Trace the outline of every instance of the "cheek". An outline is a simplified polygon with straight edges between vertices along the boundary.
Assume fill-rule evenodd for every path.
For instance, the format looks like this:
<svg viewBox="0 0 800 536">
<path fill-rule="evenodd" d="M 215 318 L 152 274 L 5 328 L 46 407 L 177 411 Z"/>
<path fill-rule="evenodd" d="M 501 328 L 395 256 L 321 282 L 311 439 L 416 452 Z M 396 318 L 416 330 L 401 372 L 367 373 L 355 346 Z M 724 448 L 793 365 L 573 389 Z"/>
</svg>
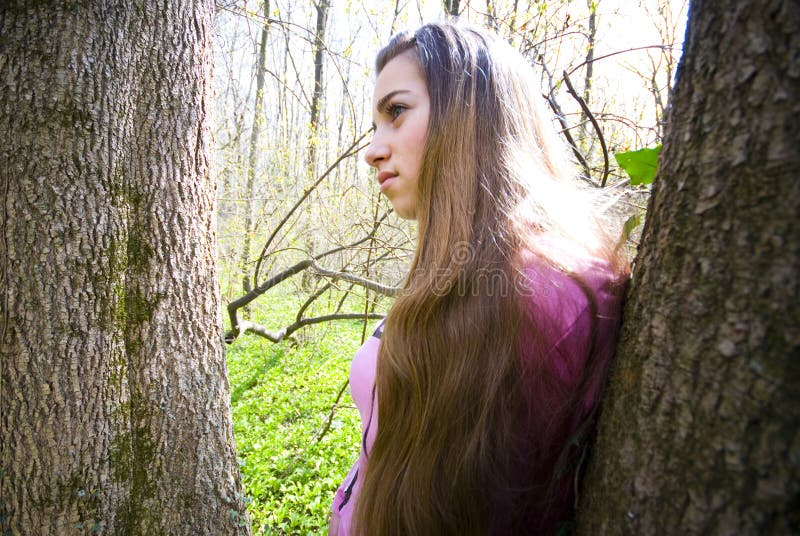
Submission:
<svg viewBox="0 0 800 536">
<path fill-rule="evenodd" d="M 417 167 L 421 165 L 422 156 L 424 151 L 425 142 L 426 134 L 426 128 L 419 128 L 415 133 L 413 137 L 413 150 Z"/>
</svg>

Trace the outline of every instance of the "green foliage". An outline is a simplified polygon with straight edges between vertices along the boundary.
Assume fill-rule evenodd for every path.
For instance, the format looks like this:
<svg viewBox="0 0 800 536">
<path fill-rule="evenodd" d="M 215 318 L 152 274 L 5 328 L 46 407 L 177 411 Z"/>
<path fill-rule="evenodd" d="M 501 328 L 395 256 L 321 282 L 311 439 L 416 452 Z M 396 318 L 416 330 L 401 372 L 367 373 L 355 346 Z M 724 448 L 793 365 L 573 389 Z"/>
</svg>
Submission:
<svg viewBox="0 0 800 536">
<path fill-rule="evenodd" d="M 658 165 L 658 156 L 661 150 L 661 144 L 651 148 L 644 148 L 639 150 L 615 153 L 614 156 L 619 166 L 627 173 L 631 180 L 631 185 L 644 185 L 649 184 L 654 180 Z"/>
<path fill-rule="evenodd" d="M 644 211 L 641 211 L 629 216 L 624 223 L 621 235 L 617 243 L 617 248 L 621 247 L 628 242 L 636 228 L 640 226 L 644 221 L 645 215 Z"/>
<path fill-rule="evenodd" d="M 255 534 L 326 534 L 329 510 L 335 491 L 358 455 L 360 428 L 359 417 L 347 390 L 336 409 L 330 427 L 320 441 L 315 440 L 327 423 L 332 405 L 348 376 L 351 358 L 359 344 L 362 326 L 360 322 L 338 322 L 324 325 L 315 336 L 297 346 L 290 340 L 277 345 L 251 335 L 244 335 L 228 348 L 227 357 L 231 387 L 235 436 L 248 508 Z M 295 306 L 293 296 L 285 295 L 253 312 L 255 316 L 286 316 Z"/>
</svg>

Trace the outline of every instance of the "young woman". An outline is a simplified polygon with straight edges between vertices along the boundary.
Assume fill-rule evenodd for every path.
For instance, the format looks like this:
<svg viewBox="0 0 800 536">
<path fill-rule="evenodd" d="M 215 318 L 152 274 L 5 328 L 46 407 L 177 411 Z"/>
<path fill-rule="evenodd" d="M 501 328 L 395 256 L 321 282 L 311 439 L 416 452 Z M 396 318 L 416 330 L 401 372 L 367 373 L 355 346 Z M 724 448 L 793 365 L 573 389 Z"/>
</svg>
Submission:
<svg viewBox="0 0 800 536">
<path fill-rule="evenodd" d="M 541 107 L 535 75 L 521 56 L 497 37 L 478 29 L 448 24 L 428 24 L 415 32 L 396 35 L 378 55 L 374 107 L 374 136 L 365 158 L 376 170 L 381 189 L 401 217 L 418 220 L 419 237 L 413 263 L 404 288 L 386 318 L 353 359 L 350 388 L 362 419 L 362 454 L 334 497 L 330 534 L 384 535 L 553 534 L 571 519 L 576 475 L 618 330 L 621 296 L 629 269 L 584 195 L 575 188 L 559 139 Z"/>
</svg>

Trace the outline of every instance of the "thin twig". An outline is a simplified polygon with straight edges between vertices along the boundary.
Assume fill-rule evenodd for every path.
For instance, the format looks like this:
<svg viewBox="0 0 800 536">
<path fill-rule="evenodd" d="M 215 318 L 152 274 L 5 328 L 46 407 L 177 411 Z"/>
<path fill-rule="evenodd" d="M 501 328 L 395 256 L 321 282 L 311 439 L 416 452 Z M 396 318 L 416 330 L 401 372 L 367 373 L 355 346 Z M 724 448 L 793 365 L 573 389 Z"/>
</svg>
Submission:
<svg viewBox="0 0 800 536">
<path fill-rule="evenodd" d="M 593 58 L 591 62 L 596 62 L 603 59 L 617 55 L 635 51 L 656 48 L 663 50 L 666 49 L 670 49 L 674 48 L 674 45 L 668 45 L 653 45 L 638 47 L 631 48 L 614 52 Z M 569 70 L 567 74 L 571 74 L 588 63 L 585 61 L 575 66 Z"/>
<path fill-rule="evenodd" d="M 310 443 L 305 446 L 301 453 L 295 455 L 291 463 L 279 476 L 280 479 L 286 478 L 293 470 L 299 461 L 304 457 L 310 446 L 320 441 L 330 428 L 336 408 L 350 381 L 346 380 L 340 389 L 337 396 L 336 400 L 330 410 L 326 424 Z"/>
<path fill-rule="evenodd" d="M 344 291 L 335 309 L 337 313 L 343 308 L 345 302 L 350 295 L 355 285 L 354 283 L 351 283 L 346 291 Z"/>
<path fill-rule="evenodd" d="M 257 284 L 260 273 L 261 264 L 269 247 L 281 229 L 308 197 L 337 166 L 344 159 L 360 151 L 363 147 L 356 147 L 371 131 L 371 129 L 364 133 L 351 144 L 346 151 L 339 156 L 318 178 L 312 185 L 305 190 L 303 194 L 273 230 L 263 247 L 255 268 L 253 281 Z"/>
<path fill-rule="evenodd" d="M 375 245 L 375 234 L 370 241 L 365 268 L 365 273 L 368 278 L 369 276 L 369 271 L 371 264 L 371 260 Z M 366 339 L 367 320 L 366 315 L 362 324 L 361 343 L 363 345 Z M 368 312 L 369 304 L 369 292 L 366 290 L 364 303 L 365 309 L 365 316 Z M 373 218 L 373 221 L 377 220 L 379 211 L 378 207 L 379 203 L 375 203 Z M 394 19 L 392 24 L 394 27 Z M 400 4 L 398 3 L 396 7 Z"/>
<path fill-rule="evenodd" d="M 572 84 L 568 74 L 565 70 L 563 73 L 563 77 L 568 89 L 568 91 L 579 104 L 584 112 L 591 122 L 598 136 L 603 153 L 604 161 L 604 170 L 600 185 L 602 189 L 605 187 L 610 169 L 608 150 L 604 138 L 602 131 L 595 117 L 583 99 L 575 90 Z"/>
<path fill-rule="evenodd" d="M 349 383 L 349 380 L 346 380 L 343 384 L 338 392 L 336 399 L 332 406 L 325 424 L 320 432 L 314 437 L 314 442 L 317 442 L 321 440 L 327 432 L 331 426 L 335 411 Z"/>
<path fill-rule="evenodd" d="M 573 153 L 583 168 L 587 179 L 590 183 L 591 181 L 590 169 L 588 163 L 582 153 L 579 151 L 570 131 L 570 127 L 567 123 L 565 118 L 558 104 L 553 96 L 546 96 L 546 99 L 551 108 L 554 112 L 562 128 L 562 133 L 566 139 Z"/>
<path fill-rule="evenodd" d="M 328 282 L 323 287 L 312 294 L 307 299 L 301 306 L 297 313 L 296 317 L 296 321 L 301 321 L 303 314 L 311 304 L 319 298 L 323 294 L 332 287 L 332 283 Z"/>
<path fill-rule="evenodd" d="M 584 169 L 586 179 L 591 183 L 591 171 L 585 158 L 578 148 L 571 134 L 569 125 L 566 121 L 565 115 L 555 98 L 555 90 L 553 82 L 553 76 L 542 60 L 542 68 L 548 78 L 548 82 L 550 93 L 545 98 L 553 111 L 562 128 L 562 132 L 574 154 L 576 158 Z"/>
</svg>

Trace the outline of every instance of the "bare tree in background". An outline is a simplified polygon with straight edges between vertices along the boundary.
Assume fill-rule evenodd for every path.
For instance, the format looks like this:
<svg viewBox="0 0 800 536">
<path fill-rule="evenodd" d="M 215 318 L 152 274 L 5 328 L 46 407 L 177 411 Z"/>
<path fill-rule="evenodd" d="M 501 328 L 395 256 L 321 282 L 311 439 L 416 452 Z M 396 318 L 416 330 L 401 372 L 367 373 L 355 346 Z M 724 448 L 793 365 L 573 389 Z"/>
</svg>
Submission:
<svg viewBox="0 0 800 536">
<path fill-rule="evenodd" d="M 594 57 L 597 27 L 597 8 L 600 0 L 587 0 L 587 7 L 589 12 L 587 37 L 584 84 L 582 99 L 588 105 L 590 104 L 592 95 L 592 85 L 594 65 Z M 579 121 L 580 129 L 580 138 L 586 141 L 588 129 L 588 114 L 582 108 Z"/>
<path fill-rule="evenodd" d="M 655 10 L 646 2 L 640 1 L 640 6 L 647 13 L 660 42 L 664 43 L 665 47 L 657 51 L 651 50 L 646 51 L 650 69 L 646 71 L 639 67 L 629 66 L 630 70 L 636 73 L 642 80 L 652 96 L 653 100 L 655 117 L 655 140 L 660 143 L 664 135 L 665 120 L 670 99 L 673 78 L 677 61 L 674 45 L 677 41 L 676 29 L 682 10 L 675 12 L 670 1 L 666 0 L 658 0 Z"/>
<path fill-rule="evenodd" d="M 316 24 L 313 39 L 312 51 L 314 64 L 314 82 L 310 108 L 310 116 L 308 128 L 306 165 L 307 171 L 307 179 L 311 179 L 317 175 L 317 157 L 323 130 L 321 109 L 324 102 L 324 60 L 326 51 L 325 34 L 330 6 L 330 0 L 316 0 L 314 6 L 316 13 Z M 313 255 L 316 247 L 315 230 L 312 226 L 311 232 L 306 233 L 305 246 L 306 251 Z M 309 203 L 306 207 L 309 225 L 316 223 L 315 203 Z M 307 271 L 302 276 L 303 288 L 309 289 L 312 283 Z"/>
<path fill-rule="evenodd" d="M 244 234 L 242 242 L 240 257 L 240 263 L 243 273 L 242 288 L 245 293 L 251 290 L 248 267 L 250 260 L 251 241 L 255 231 L 254 226 L 256 204 L 254 199 L 257 164 L 260 152 L 259 140 L 264 120 L 263 109 L 267 47 L 269 31 L 270 0 L 264 0 L 263 7 L 263 18 L 256 67 L 256 93 L 253 112 L 248 154 L 247 179 L 244 192 L 245 200 L 245 211 Z"/>
<path fill-rule="evenodd" d="M 451 16 L 458 16 L 460 13 L 460 0 L 443 0 L 443 6 L 445 13 Z"/>
</svg>

